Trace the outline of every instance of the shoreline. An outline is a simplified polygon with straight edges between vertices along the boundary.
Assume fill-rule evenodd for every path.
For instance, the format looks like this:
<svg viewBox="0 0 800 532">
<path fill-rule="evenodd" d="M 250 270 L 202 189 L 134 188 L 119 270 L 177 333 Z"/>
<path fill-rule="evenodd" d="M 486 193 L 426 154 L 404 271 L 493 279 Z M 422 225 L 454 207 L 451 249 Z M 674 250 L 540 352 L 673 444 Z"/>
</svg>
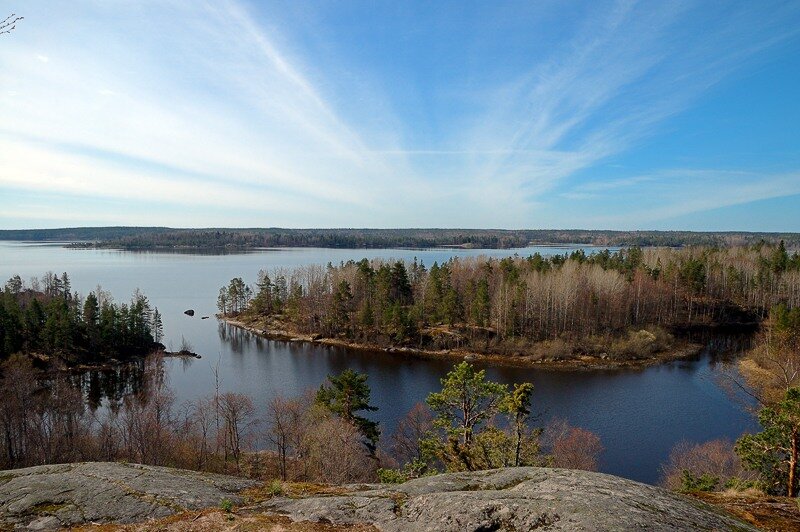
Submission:
<svg viewBox="0 0 800 532">
<path fill-rule="evenodd" d="M 145 362 L 149 357 L 158 356 L 165 358 L 190 359 L 201 359 L 202 355 L 189 351 L 169 351 L 156 349 L 147 353 L 135 354 L 124 359 L 110 358 L 106 360 L 89 362 L 81 361 L 71 364 L 58 356 L 41 354 L 37 352 L 24 353 L 21 355 L 32 362 L 36 367 L 37 363 L 40 369 L 49 374 L 59 374 L 63 373 L 76 374 L 94 371 L 108 371 Z"/>
<path fill-rule="evenodd" d="M 534 360 L 531 355 L 521 356 L 511 356 L 492 353 L 482 353 L 467 349 L 448 349 L 436 350 L 394 346 L 384 347 L 334 338 L 323 337 L 318 334 L 307 334 L 285 329 L 275 329 L 269 330 L 257 325 L 263 325 L 256 322 L 246 322 L 235 318 L 216 315 L 219 321 L 266 339 L 280 341 L 321 345 L 363 351 L 378 352 L 415 358 L 441 360 L 477 362 L 492 366 L 535 368 L 570 371 L 579 370 L 588 370 L 640 369 L 663 363 L 691 358 L 698 355 L 704 349 L 701 344 L 686 342 L 682 345 L 663 353 L 647 358 L 620 360 L 584 355 L 569 359 L 542 359 Z"/>
</svg>

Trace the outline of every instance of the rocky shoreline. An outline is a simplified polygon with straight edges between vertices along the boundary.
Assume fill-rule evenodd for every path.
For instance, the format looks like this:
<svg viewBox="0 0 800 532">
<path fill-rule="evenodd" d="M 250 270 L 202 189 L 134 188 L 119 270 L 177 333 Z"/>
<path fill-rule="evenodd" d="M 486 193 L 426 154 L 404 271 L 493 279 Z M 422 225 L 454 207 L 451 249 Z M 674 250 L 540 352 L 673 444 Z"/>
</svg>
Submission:
<svg viewBox="0 0 800 532">
<path fill-rule="evenodd" d="M 686 342 L 676 348 L 652 357 L 621 360 L 587 355 L 570 358 L 549 359 L 543 358 L 535 359 L 531 356 L 514 356 L 480 352 L 464 349 L 449 349 L 435 350 L 397 346 L 384 347 L 372 344 L 360 343 L 338 338 L 324 337 L 318 334 L 306 334 L 287 329 L 285 324 L 269 327 L 263 322 L 241 320 L 225 316 L 216 315 L 220 321 L 267 339 L 290 342 L 309 343 L 370 352 L 384 352 L 396 355 L 419 358 L 476 362 L 499 366 L 518 367 L 538 367 L 550 369 L 573 370 L 615 369 L 628 368 L 641 368 L 666 362 L 690 358 L 699 354 L 703 345 Z"/>
</svg>

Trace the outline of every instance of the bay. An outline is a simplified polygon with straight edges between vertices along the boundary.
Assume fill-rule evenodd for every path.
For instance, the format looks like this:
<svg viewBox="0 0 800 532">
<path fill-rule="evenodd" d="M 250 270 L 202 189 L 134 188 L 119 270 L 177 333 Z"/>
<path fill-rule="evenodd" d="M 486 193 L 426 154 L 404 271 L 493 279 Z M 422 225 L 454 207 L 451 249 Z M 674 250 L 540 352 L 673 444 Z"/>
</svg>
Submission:
<svg viewBox="0 0 800 532">
<path fill-rule="evenodd" d="M 185 338 L 203 358 L 196 360 L 166 359 L 166 369 L 178 403 L 195 400 L 214 392 L 214 367 L 218 367 L 222 390 L 249 394 L 261 412 L 274 394 L 296 395 L 318 387 L 328 375 L 350 368 L 367 374 L 385 437 L 412 406 L 440 387 L 439 379 L 451 368 L 451 362 L 410 358 L 402 355 L 266 340 L 217 322 L 214 317 L 218 289 L 234 277 L 240 277 L 253 284 L 259 270 L 373 258 L 423 261 L 427 266 L 455 257 L 529 255 L 536 252 L 546 255 L 569 252 L 581 246 L 537 247 L 502 250 L 428 249 L 340 249 L 286 248 L 234 254 L 139 252 L 67 249 L 57 243 L 0 242 L 0 278 L 40 276 L 47 271 L 69 273 L 73 289 L 84 295 L 99 285 L 124 302 L 138 287 L 163 314 L 166 346 L 176 349 Z M 735 439 L 744 432 L 756 430 L 755 420 L 744 408 L 744 399 L 731 397 L 720 383 L 720 373 L 746 344 L 747 338 L 728 335 L 701 338 L 708 345 L 698 357 L 639 369 L 570 371 L 535 368 L 486 368 L 491 379 L 506 383 L 529 381 L 534 383 L 534 412 L 540 425 L 557 416 L 599 434 L 605 448 L 600 464 L 602 471 L 654 484 L 673 444 L 683 440 L 699 442 L 717 438 Z M 193 317 L 183 314 L 188 308 L 196 311 Z M 98 385 L 98 375 L 86 381 Z"/>
</svg>

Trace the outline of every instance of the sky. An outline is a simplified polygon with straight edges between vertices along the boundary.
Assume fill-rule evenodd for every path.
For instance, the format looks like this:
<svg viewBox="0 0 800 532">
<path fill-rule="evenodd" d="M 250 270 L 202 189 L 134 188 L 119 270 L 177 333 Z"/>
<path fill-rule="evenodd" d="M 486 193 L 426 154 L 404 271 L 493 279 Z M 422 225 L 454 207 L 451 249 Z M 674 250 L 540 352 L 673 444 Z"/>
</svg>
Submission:
<svg viewBox="0 0 800 532">
<path fill-rule="evenodd" d="M 117 225 L 189 227 L 380 227 L 545 228 L 800 231 L 800 2 L 796 1 L 474 1 L 206 1 L 27 0 L 0 3 L 0 13 L 25 16 L 12 33 L 0 35 L 0 229 Z"/>
</svg>

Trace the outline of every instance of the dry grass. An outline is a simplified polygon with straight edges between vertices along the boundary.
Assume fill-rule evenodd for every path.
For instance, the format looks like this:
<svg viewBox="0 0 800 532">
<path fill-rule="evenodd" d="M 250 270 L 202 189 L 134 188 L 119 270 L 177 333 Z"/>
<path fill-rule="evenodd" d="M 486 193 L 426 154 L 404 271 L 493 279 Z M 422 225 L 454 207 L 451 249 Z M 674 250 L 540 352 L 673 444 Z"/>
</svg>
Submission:
<svg viewBox="0 0 800 532">
<path fill-rule="evenodd" d="M 242 490 L 241 495 L 247 504 L 256 504 L 272 498 L 279 495 L 291 498 L 299 498 L 317 495 L 341 495 L 348 492 L 344 487 L 305 482 L 281 482 L 279 494 L 272 484 L 267 483 Z"/>
<path fill-rule="evenodd" d="M 767 496 L 744 492 L 700 492 L 691 495 L 711 505 L 721 508 L 764 531 L 800 531 L 800 511 L 798 507 L 798 500 L 792 498 Z"/>
<path fill-rule="evenodd" d="M 258 531 L 281 532 L 333 532 L 337 531 L 370 532 L 377 530 L 371 525 L 366 524 L 348 525 L 335 525 L 327 523 L 295 522 L 284 516 L 260 513 L 227 513 L 219 509 L 207 509 L 201 511 L 180 513 L 166 518 L 141 523 L 121 525 L 90 525 L 72 529 L 78 532 L 197 532 L 235 531 L 240 532 Z"/>
</svg>

